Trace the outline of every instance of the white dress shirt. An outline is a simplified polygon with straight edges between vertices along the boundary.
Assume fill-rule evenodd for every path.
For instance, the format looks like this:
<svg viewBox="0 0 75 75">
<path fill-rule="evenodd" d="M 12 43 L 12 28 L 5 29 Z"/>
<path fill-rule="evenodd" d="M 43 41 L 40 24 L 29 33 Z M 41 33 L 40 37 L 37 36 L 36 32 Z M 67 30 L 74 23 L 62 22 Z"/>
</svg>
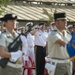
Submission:
<svg viewBox="0 0 75 75">
<path fill-rule="evenodd" d="M 22 52 L 26 55 L 27 55 L 27 51 L 28 47 L 27 38 L 25 36 L 21 35 L 21 40 L 23 44 L 22 47 Z"/>
<path fill-rule="evenodd" d="M 34 62 L 35 57 L 34 59 L 34 34 L 33 36 L 30 32 L 27 36 L 28 48 L 28 53 L 27 51 L 28 55 L 29 56 L 30 56 Z"/>
<path fill-rule="evenodd" d="M 38 30 L 35 34 L 35 45 L 42 46 L 46 46 L 47 39 L 48 35 L 45 34 L 48 34 L 44 31 Z"/>
</svg>

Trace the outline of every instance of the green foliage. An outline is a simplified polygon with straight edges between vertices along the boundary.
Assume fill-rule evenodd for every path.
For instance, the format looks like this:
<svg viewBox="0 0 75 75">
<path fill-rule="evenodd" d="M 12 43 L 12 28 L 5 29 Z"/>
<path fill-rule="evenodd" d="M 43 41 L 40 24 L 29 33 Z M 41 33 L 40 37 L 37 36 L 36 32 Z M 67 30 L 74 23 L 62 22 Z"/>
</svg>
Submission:
<svg viewBox="0 0 75 75">
<path fill-rule="evenodd" d="M 5 8 L 2 6 L 0 6 L 0 15 L 2 15 L 2 12 L 5 12 Z"/>
<path fill-rule="evenodd" d="M 71 21 L 68 17 L 67 20 L 69 23 Z"/>
<path fill-rule="evenodd" d="M 53 19 L 53 15 L 49 13 L 46 9 L 43 8 L 43 14 L 47 15 L 48 19 L 48 21 L 47 25 L 49 25 L 51 21 L 52 23 Z"/>
<path fill-rule="evenodd" d="M 57 8 L 55 8 L 54 13 L 57 13 Z"/>
<path fill-rule="evenodd" d="M 48 24 L 46 25 L 50 25 L 50 23 L 54 21 L 54 19 L 53 14 L 57 12 L 57 10 L 55 7 L 54 13 L 52 13 L 52 9 L 51 8 L 51 13 L 50 13 L 45 9 L 43 7 L 43 14 L 45 14 L 48 18 Z"/>
<path fill-rule="evenodd" d="M 6 8 L 9 3 L 10 5 L 10 0 L 0 0 L 0 15 L 2 15 L 2 12 L 5 12 L 5 8 Z"/>
<path fill-rule="evenodd" d="M 11 1 L 9 0 L 0 0 L 0 4 L 8 5 L 7 4 Z"/>
</svg>

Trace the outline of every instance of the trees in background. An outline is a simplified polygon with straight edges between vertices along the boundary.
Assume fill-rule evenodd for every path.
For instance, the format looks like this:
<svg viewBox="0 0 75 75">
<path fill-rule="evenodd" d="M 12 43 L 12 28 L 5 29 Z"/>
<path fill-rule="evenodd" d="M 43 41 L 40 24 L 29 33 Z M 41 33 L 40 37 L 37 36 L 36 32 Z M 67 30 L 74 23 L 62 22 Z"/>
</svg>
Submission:
<svg viewBox="0 0 75 75">
<path fill-rule="evenodd" d="M 5 12 L 5 8 L 6 8 L 9 3 L 10 5 L 11 0 L 0 0 L 0 15 L 2 15 L 2 12 Z"/>
</svg>

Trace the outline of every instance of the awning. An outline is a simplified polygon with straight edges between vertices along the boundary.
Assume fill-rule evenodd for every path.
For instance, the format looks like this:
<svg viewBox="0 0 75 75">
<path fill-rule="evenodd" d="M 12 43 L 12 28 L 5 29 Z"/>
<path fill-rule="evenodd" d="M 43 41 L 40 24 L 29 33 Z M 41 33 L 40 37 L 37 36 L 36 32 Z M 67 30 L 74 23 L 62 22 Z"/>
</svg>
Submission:
<svg viewBox="0 0 75 75">
<path fill-rule="evenodd" d="M 17 4 L 19 5 L 8 5 L 5 12 L 0 16 L 0 17 L 4 15 L 6 13 L 13 13 L 18 16 L 18 20 L 29 20 L 34 21 L 32 20 L 37 21 L 49 21 L 49 19 L 47 15 L 43 14 L 43 9 L 46 9 L 48 12 L 49 13 L 53 16 L 54 11 L 56 10 L 58 12 L 66 12 L 68 20 L 71 21 L 75 22 L 75 8 L 71 7 L 61 6 L 63 7 L 59 6 L 54 7 L 56 6 L 46 5 L 41 5 L 43 4 L 39 5 L 33 4 L 34 5 L 30 4 L 25 4 L 23 5 L 19 4 L 21 5 Z"/>
</svg>

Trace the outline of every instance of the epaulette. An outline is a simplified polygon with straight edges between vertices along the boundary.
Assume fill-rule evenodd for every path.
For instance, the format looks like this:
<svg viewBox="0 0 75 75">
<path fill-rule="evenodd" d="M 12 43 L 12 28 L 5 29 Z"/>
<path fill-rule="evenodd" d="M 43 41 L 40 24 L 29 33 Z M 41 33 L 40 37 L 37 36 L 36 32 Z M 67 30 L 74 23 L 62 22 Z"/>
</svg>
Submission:
<svg viewBox="0 0 75 75">
<path fill-rule="evenodd" d="M 56 30 L 50 30 L 56 32 L 58 31 Z"/>
<path fill-rule="evenodd" d="M 7 32 L 5 31 L 1 31 L 0 36 L 0 40 L 2 38 L 2 34 L 5 34 Z"/>
<path fill-rule="evenodd" d="M 2 32 L 0 35 L 0 40 L 2 36 Z"/>
</svg>

